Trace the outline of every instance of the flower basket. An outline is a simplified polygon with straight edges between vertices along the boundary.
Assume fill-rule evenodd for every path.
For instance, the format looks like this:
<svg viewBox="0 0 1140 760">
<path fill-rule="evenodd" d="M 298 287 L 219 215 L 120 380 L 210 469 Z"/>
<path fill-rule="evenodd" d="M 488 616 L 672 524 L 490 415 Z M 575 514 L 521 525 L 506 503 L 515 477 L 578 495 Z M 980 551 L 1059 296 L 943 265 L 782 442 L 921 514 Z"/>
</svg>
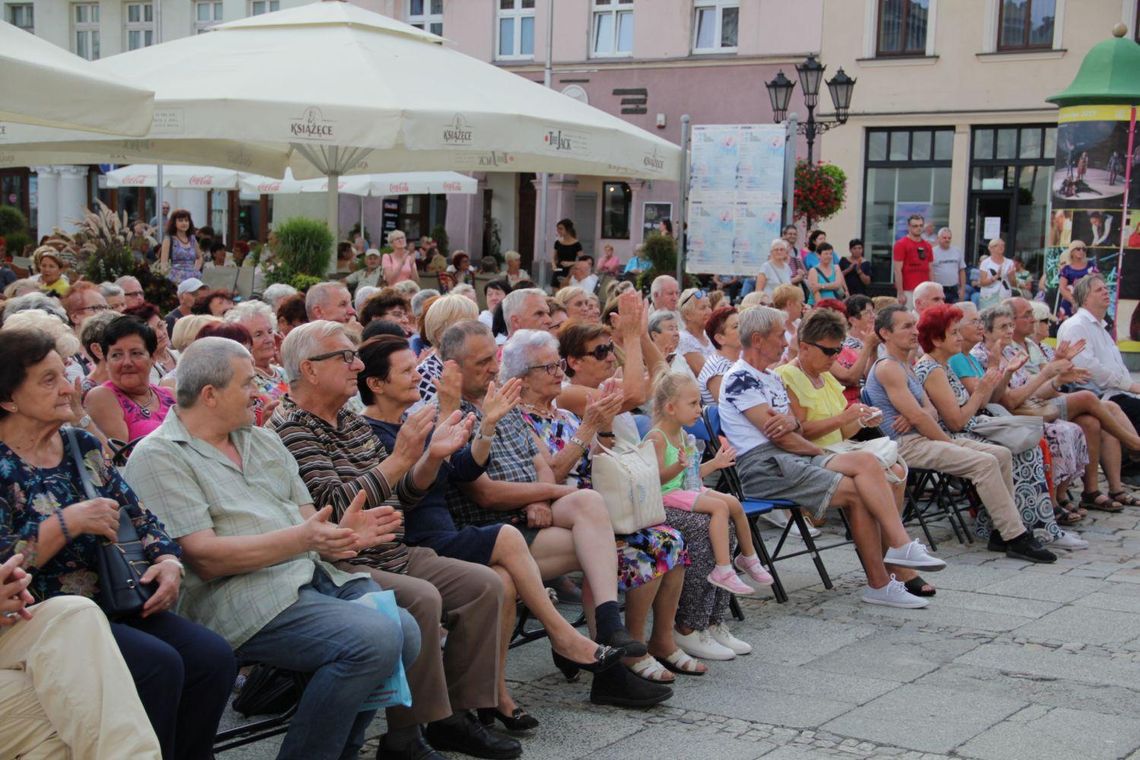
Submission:
<svg viewBox="0 0 1140 760">
<path fill-rule="evenodd" d="M 798 161 L 795 172 L 795 181 L 793 214 L 795 219 L 804 220 L 809 228 L 813 222 L 820 222 L 833 216 L 843 207 L 845 200 L 847 179 L 843 170 L 832 164 L 810 164 L 805 161 Z"/>
</svg>

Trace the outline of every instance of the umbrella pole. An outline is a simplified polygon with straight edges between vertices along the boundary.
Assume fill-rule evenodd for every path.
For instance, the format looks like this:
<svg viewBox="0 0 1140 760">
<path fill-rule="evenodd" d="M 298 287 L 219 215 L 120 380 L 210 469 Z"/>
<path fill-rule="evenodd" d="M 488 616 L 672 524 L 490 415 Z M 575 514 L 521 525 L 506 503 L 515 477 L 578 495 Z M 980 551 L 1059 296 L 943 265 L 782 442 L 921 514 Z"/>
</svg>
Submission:
<svg viewBox="0 0 1140 760">
<path fill-rule="evenodd" d="M 677 250 L 676 267 L 676 278 L 682 290 L 685 286 L 684 272 L 685 256 L 685 245 L 687 238 L 685 227 L 686 226 L 689 176 L 690 143 L 690 116 L 686 114 L 681 117 L 682 134 L 681 141 L 682 154 L 681 169 L 679 180 L 680 190 L 677 234 L 676 241 Z"/>
<path fill-rule="evenodd" d="M 164 236 L 165 228 L 164 220 L 162 216 L 162 205 L 164 198 L 164 178 L 163 165 L 160 163 L 156 163 L 156 175 L 155 198 L 156 211 L 155 215 L 158 221 L 156 233 L 156 241 L 161 244 Z"/>
<path fill-rule="evenodd" d="M 339 205 L 338 188 L 340 175 L 336 172 L 329 172 L 328 177 L 327 204 L 327 224 L 334 237 L 334 241 L 339 241 Z M 334 255 L 330 258 L 329 273 L 335 273 L 338 263 L 335 254 L 335 242 L 334 244 Z"/>
</svg>

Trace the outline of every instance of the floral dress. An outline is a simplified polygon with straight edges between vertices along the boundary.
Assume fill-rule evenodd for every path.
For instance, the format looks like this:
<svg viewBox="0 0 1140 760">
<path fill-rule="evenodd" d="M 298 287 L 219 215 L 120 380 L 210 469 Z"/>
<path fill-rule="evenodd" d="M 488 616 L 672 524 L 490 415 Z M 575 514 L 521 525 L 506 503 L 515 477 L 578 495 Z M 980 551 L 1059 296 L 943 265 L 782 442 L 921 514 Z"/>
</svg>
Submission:
<svg viewBox="0 0 1140 760">
<path fill-rule="evenodd" d="M 690 563 L 684 540 L 678 530 L 661 523 L 632 534 L 616 536 L 618 555 L 618 586 L 620 591 L 627 591 L 653 581 L 678 566 L 687 567 Z M 562 451 L 576 433 L 581 423 L 577 416 L 567 410 L 555 409 L 552 416 L 541 415 L 530 409 L 521 409 L 522 417 L 534 430 L 553 456 Z M 591 488 L 590 454 L 586 453 L 568 475 L 567 482 L 580 488 Z"/>
<path fill-rule="evenodd" d="M 263 370 L 255 369 L 254 383 L 257 390 L 253 408 L 255 412 L 257 424 L 261 425 L 266 422 L 265 411 L 271 403 L 284 397 L 289 392 L 289 384 L 283 367 L 271 364 L 268 371 L 263 374 Z"/>
<path fill-rule="evenodd" d="M 1043 531 L 1050 540 L 1060 537 L 1061 531 L 1056 522 L 1046 480 L 1042 452 L 1037 445 L 1027 451 L 1012 456 L 1014 500 L 1023 524 L 1031 531 Z M 954 371 L 925 355 L 914 367 L 915 374 L 924 385 L 929 375 L 941 366 L 944 370 L 959 407 L 967 403 L 971 395 Z M 940 421 L 943 430 L 952 437 L 969 439 L 985 443 L 990 443 L 985 437 L 971 432 L 978 419 L 976 415 L 970 419 L 962 431 L 952 432 Z M 975 535 L 987 540 L 993 530 L 992 520 L 984 508 L 978 511 L 975 521 Z"/>
<path fill-rule="evenodd" d="M 62 430 L 64 454 L 59 466 L 43 468 L 30 465 L 0 441 L 0 562 L 8 560 L 14 553 L 22 553 L 30 565 L 37 550 L 40 524 L 51 517 L 55 511 L 86 499 L 81 481 Z M 122 505 L 130 517 L 140 537 L 147 559 L 152 562 L 161 555 L 181 556 L 181 550 L 154 515 L 146 511 L 116 469 L 105 462 L 99 442 L 90 434 L 76 430 L 76 438 L 91 481 L 100 496 L 112 499 Z M 37 602 L 61 595 L 77 595 L 94 598 L 98 596 L 97 551 L 101 538 L 90 534 L 73 535 L 73 539 L 43 565 L 36 567 L 29 590 Z"/>
<path fill-rule="evenodd" d="M 1064 420 L 1043 423 L 1052 458 L 1054 484 L 1067 486 L 1082 479 L 1090 458 L 1087 442 L 1083 429 L 1077 424 Z M 1032 376 L 1040 371 L 1041 365 L 1051 360 L 1051 354 L 1042 354 L 1044 362 L 1035 362 L 1032 350 L 1029 362 L 1012 376 L 1008 387 L 1017 388 L 1026 384 Z M 985 367 L 988 361 L 988 351 L 984 343 L 979 343 L 972 350 L 970 356 L 978 361 L 980 367 Z M 1007 360 L 1015 357 L 1018 349 L 1014 346 L 1008 346 L 1002 354 Z"/>
<path fill-rule="evenodd" d="M 170 238 L 171 243 L 169 256 L 170 270 L 167 278 L 177 284 L 189 278 L 201 278 L 202 272 L 194 267 L 197 260 L 199 251 L 198 244 L 195 236 L 191 235 L 187 244 L 183 244 L 176 235 Z"/>
</svg>

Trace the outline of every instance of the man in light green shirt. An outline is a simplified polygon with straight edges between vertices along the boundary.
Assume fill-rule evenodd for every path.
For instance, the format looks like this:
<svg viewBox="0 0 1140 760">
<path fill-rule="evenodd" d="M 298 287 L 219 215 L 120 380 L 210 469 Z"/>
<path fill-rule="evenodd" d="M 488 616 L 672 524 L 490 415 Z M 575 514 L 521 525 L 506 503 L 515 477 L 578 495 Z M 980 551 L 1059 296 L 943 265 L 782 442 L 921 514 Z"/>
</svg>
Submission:
<svg viewBox="0 0 1140 760">
<path fill-rule="evenodd" d="M 362 510 L 364 498 L 356 498 L 337 525 L 329 521 L 331 508 L 315 511 L 294 459 L 275 434 L 253 426 L 254 372 L 251 356 L 239 343 L 221 338 L 207 338 L 194 342 L 180 359 L 178 405 L 155 432 L 139 443 L 128 464 L 126 479 L 179 543 L 187 566 L 180 612 L 223 635 L 242 658 L 312 675 L 279 753 L 280 758 L 337 758 L 358 752 L 375 710 L 359 711 L 369 694 L 389 677 L 400 659 L 409 667 L 419 653 L 419 630 L 413 618 L 401 609 L 399 623 L 351 600 L 381 589 L 364 574 L 346 574 L 328 563 L 355 556 L 357 551 L 391 539 L 401 520 L 391 507 Z"/>
</svg>

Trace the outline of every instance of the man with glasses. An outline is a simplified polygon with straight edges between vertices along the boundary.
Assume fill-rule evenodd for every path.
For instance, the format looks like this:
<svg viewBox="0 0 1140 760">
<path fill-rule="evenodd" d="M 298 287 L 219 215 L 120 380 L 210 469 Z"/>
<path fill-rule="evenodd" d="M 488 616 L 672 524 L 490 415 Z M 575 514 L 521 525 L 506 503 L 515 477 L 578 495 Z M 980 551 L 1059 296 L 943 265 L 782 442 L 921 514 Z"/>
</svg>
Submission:
<svg viewBox="0 0 1140 760">
<path fill-rule="evenodd" d="M 61 300 L 68 317 L 77 335 L 78 335 L 85 321 L 95 315 L 110 310 L 107 302 L 96 285 L 86 281 L 81 281 L 74 284 L 66 295 Z"/>
<path fill-rule="evenodd" d="M 924 217 L 913 213 L 907 219 L 907 234 L 896 242 L 893 249 L 894 273 L 894 280 L 898 301 L 905 306 L 913 306 L 913 291 L 920 283 L 932 279 L 931 272 L 933 257 L 930 243 L 922 238 L 925 223 Z"/>
<path fill-rule="evenodd" d="M 138 279 L 132 276 L 124 276 L 116 279 L 115 284 L 122 288 L 125 300 L 123 308 L 127 309 L 141 305 L 146 302 L 145 294 L 141 284 Z"/>
<path fill-rule="evenodd" d="M 489 733 L 470 711 L 498 705 L 499 618 L 505 590 L 496 572 L 488 567 L 439 556 L 430 548 L 406 546 L 401 526 L 393 540 L 373 546 L 337 566 L 367 571 L 381 587 L 395 591 L 398 603 L 415 617 L 421 629 L 421 654 L 407 672 L 414 704 L 387 710 L 388 733 L 381 742 L 380 758 L 440 758 L 433 750 L 460 752 L 488 758 L 513 758 L 522 754 L 519 742 Z M 358 392 L 357 377 L 364 367 L 343 325 L 319 319 L 293 329 L 281 345 L 282 360 L 290 386 L 269 423 L 298 463 L 299 473 L 317 508 L 332 507 L 333 519 L 340 520 L 358 493 L 367 492 L 366 511 L 387 504 L 401 510 L 413 508 L 435 483 L 441 462 L 467 442 L 472 421 L 462 421 L 459 414 L 449 415 L 431 430 L 437 410 L 429 405 L 406 418 L 390 454 L 376 438 L 366 419 L 345 409 L 345 403 Z M 441 649 L 440 620 L 447 620 L 447 645 Z M 426 734 L 421 735 L 419 724 L 427 724 Z"/>
</svg>

